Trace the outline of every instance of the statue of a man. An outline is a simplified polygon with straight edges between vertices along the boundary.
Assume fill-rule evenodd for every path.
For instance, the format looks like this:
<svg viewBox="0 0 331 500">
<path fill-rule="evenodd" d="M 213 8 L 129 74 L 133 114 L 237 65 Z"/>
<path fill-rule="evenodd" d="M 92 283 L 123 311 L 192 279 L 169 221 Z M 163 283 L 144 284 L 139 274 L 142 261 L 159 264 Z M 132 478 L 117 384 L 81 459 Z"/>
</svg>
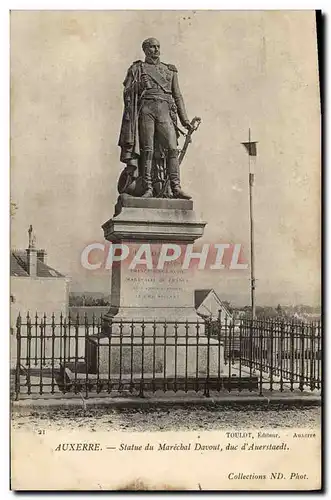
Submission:
<svg viewBox="0 0 331 500">
<path fill-rule="evenodd" d="M 142 47 L 146 57 L 144 62 L 139 60 L 133 63 L 129 69 L 124 84 L 124 112 L 119 142 L 121 149 L 121 161 L 127 165 L 126 169 L 134 176 L 142 178 L 142 189 L 140 196 L 147 198 L 155 196 L 153 188 L 153 169 L 160 160 L 164 160 L 166 174 L 169 179 L 173 198 L 191 199 L 192 198 L 181 189 L 180 180 L 177 143 L 178 137 L 177 114 L 183 127 L 191 131 L 191 125 L 186 112 L 183 98 L 180 91 L 176 67 L 171 64 L 167 64 L 160 61 L 160 43 L 154 38 L 148 38 L 143 42 Z"/>
<path fill-rule="evenodd" d="M 29 236 L 29 248 L 35 248 L 36 246 L 36 236 L 32 225 L 30 225 L 29 228 L 28 232 Z"/>
</svg>

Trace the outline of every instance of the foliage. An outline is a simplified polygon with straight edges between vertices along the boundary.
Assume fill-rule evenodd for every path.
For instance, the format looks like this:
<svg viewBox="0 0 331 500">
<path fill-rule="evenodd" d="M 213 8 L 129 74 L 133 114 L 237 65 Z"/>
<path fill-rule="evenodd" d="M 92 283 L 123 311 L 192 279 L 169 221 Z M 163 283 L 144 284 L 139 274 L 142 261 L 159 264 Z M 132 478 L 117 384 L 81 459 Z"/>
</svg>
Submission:
<svg viewBox="0 0 331 500">
<path fill-rule="evenodd" d="M 86 294 L 80 295 L 70 294 L 69 301 L 69 307 L 73 307 L 74 306 L 78 307 L 81 306 L 85 307 L 102 306 L 106 306 L 110 305 L 110 301 L 108 297 L 104 296 L 105 297 L 93 297 L 92 295 Z"/>
</svg>

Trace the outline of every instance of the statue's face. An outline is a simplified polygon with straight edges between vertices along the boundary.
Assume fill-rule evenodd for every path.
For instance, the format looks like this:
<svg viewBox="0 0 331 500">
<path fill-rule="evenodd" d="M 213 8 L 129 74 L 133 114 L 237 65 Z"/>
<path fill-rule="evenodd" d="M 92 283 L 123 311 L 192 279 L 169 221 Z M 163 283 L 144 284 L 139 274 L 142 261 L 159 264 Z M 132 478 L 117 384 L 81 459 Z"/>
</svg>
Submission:
<svg viewBox="0 0 331 500">
<path fill-rule="evenodd" d="M 160 44 L 158 40 L 154 39 L 150 39 L 144 50 L 146 55 L 147 56 L 152 58 L 153 59 L 157 59 L 160 55 Z"/>
</svg>

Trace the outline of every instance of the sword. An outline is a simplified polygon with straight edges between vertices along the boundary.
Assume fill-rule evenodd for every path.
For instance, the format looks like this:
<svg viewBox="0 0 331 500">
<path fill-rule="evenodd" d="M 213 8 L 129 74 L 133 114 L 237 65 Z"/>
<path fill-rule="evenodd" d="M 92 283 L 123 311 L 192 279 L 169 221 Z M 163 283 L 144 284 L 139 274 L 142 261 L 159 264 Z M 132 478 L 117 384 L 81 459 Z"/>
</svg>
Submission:
<svg viewBox="0 0 331 500">
<path fill-rule="evenodd" d="M 189 145 L 192 141 L 191 135 L 192 137 L 193 132 L 197 130 L 201 122 L 201 118 L 199 117 L 194 117 L 190 123 L 191 127 L 186 136 L 184 144 L 179 156 L 179 165 L 180 165 L 187 151 Z"/>
</svg>

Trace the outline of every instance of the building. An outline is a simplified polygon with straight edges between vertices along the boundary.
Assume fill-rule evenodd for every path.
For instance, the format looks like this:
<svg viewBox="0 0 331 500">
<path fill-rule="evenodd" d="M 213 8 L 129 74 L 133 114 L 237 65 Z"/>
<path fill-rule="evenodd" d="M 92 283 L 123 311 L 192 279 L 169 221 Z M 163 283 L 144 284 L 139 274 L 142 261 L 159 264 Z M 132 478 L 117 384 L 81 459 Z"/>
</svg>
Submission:
<svg viewBox="0 0 331 500">
<path fill-rule="evenodd" d="M 195 291 L 195 307 L 197 312 L 200 316 L 204 318 L 208 318 L 214 320 L 220 319 L 222 323 L 228 321 L 232 320 L 232 315 L 226 306 L 221 300 L 213 289 L 200 289 Z"/>
<path fill-rule="evenodd" d="M 11 317 L 11 328 L 14 328 L 18 314 L 20 313 L 24 322 L 28 311 L 33 318 L 37 312 L 39 317 L 45 314 L 49 317 L 54 313 L 56 317 L 62 313 L 66 315 L 68 311 L 69 285 L 69 279 L 65 276 L 47 264 L 47 254 L 45 250 L 36 248 L 36 242 L 32 227 L 30 225 L 29 234 L 29 244 L 27 250 L 11 250 L 10 264 L 11 284 L 10 289 Z"/>
</svg>

